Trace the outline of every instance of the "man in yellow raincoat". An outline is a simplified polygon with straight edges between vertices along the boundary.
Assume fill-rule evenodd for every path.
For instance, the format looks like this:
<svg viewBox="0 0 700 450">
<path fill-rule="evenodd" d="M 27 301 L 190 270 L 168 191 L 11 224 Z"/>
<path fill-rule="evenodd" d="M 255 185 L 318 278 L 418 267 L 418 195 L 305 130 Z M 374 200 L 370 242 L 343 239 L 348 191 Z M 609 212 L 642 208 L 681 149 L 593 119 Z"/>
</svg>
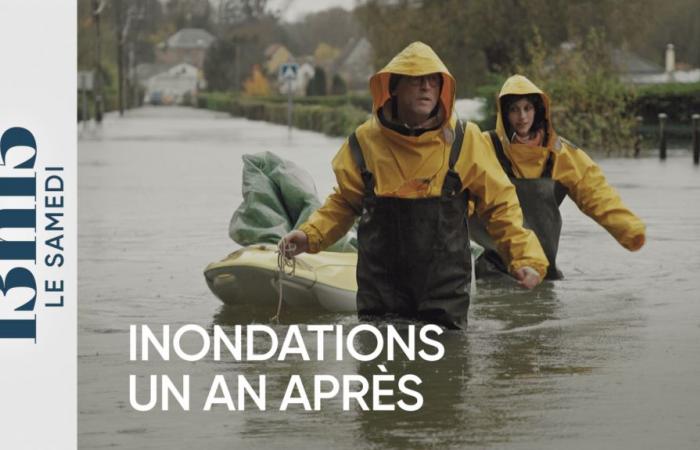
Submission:
<svg viewBox="0 0 700 450">
<path fill-rule="evenodd" d="M 561 226 L 559 206 L 566 194 L 576 203 L 580 210 L 600 224 L 625 248 L 634 251 L 642 247 L 645 241 L 645 224 L 625 206 L 617 192 L 608 184 L 599 166 L 582 150 L 557 135 L 552 126 L 549 97 L 523 75 L 514 75 L 505 82 L 498 97 L 496 130 L 484 134 L 493 142 L 491 151 L 495 152 L 504 171 L 511 179 L 516 188 L 525 219 L 525 225 L 536 233 L 549 260 L 548 279 L 562 278 L 562 273 L 555 267 Z M 481 260 L 487 264 L 478 268 L 488 271 L 493 267 L 502 271 L 507 270 L 493 242 L 483 226 L 483 222 L 473 216 L 470 220 L 470 230 L 473 239 L 483 245 L 487 250 Z"/>
<path fill-rule="evenodd" d="M 475 124 L 461 125 L 453 115 L 455 81 L 443 63 L 429 46 L 417 41 L 404 49 L 370 80 L 373 108 L 372 116 L 349 137 L 332 162 L 338 185 L 322 207 L 313 214 L 306 223 L 286 236 L 282 243 L 294 246 L 287 255 L 321 251 L 346 234 L 359 215 L 358 237 L 357 298 L 358 314 L 361 319 L 400 317 L 441 324 L 451 328 L 465 327 L 469 303 L 470 257 L 466 213 L 469 196 L 477 197 L 489 233 L 493 237 L 511 272 L 526 287 L 531 288 L 538 284 L 547 271 L 547 260 L 535 235 L 522 226 L 522 215 L 514 188 L 500 168 L 487 140 Z"/>
</svg>

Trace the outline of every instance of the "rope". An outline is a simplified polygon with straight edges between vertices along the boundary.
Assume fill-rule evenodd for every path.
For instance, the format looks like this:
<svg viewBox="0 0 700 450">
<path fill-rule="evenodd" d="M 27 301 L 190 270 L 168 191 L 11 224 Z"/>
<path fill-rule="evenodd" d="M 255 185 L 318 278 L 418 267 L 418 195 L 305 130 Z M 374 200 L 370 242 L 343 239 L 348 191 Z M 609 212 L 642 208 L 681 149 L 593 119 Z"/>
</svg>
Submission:
<svg viewBox="0 0 700 450">
<path fill-rule="evenodd" d="M 271 318 L 270 322 L 278 324 L 281 312 L 283 301 L 283 278 L 290 278 L 294 277 L 296 266 L 296 260 L 293 256 L 288 258 L 287 254 L 292 254 L 296 249 L 296 245 L 287 242 L 285 238 L 283 238 L 278 242 L 277 259 L 278 281 L 278 287 L 279 295 L 276 315 Z"/>
</svg>

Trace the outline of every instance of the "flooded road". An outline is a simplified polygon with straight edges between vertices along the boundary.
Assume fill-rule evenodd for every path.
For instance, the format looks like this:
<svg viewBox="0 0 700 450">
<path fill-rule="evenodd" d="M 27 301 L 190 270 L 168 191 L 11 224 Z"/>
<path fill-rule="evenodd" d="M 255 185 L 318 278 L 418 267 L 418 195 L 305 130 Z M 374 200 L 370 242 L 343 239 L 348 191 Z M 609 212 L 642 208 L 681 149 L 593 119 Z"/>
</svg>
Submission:
<svg viewBox="0 0 700 450">
<path fill-rule="evenodd" d="M 526 292 L 513 285 L 479 282 L 470 312 L 468 332 L 443 335 L 447 355 L 439 362 L 397 362 L 385 364 L 390 373 L 412 373 L 421 377 L 424 406 L 419 412 L 342 412 L 338 398 L 324 405 L 323 410 L 306 412 L 300 407 L 229 412 L 220 407 L 204 413 L 198 403 L 189 411 L 134 411 L 129 404 L 129 374 L 190 374 L 194 399 L 203 400 L 214 375 L 268 375 L 268 398 L 281 398 L 290 373 L 311 380 L 314 374 L 376 374 L 376 364 L 352 361 L 301 362 L 297 360 L 258 362 L 215 361 L 209 357 L 197 362 L 129 362 L 129 324 L 178 327 L 189 322 L 210 329 L 215 323 L 230 331 L 235 323 L 250 323 L 244 312 L 223 307 L 205 285 L 203 267 L 224 257 L 237 246 L 227 237 L 228 221 L 241 200 L 241 154 L 270 151 L 305 166 L 316 182 L 321 198 L 330 192 L 334 181 L 329 163 L 343 140 L 295 129 L 290 142 L 285 127 L 231 118 L 227 115 L 194 109 L 154 108 L 131 111 L 122 119 L 109 114 L 101 130 L 81 130 L 79 144 L 79 445 L 84 449 L 241 448 L 430 448 L 581 449 L 700 448 L 700 181 L 700 169 L 693 167 L 689 153 L 673 154 L 664 164 L 654 158 L 599 160 L 600 164 L 629 207 L 647 222 L 647 244 L 640 252 L 630 253 L 566 199 L 562 207 L 564 223 L 558 261 L 567 278 Z M 299 319 L 308 323 L 357 324 L 353 315 L 327 315 Z M 275 326 L 281 336 L 289 323 Z"/>
</svg>

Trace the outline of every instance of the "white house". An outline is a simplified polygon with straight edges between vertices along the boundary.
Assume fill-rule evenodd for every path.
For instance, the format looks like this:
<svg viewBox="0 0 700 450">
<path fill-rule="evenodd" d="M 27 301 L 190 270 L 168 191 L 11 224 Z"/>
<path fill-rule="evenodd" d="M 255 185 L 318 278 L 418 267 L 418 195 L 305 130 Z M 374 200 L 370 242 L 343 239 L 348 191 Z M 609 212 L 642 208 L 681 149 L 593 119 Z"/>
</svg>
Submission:
<svg viewBox="0 0 700 450">
<path fill-rule="evenodd" d="M 199 69 L 193 65 L 186 63 L 181 63 L 172 66 L 163 71 L 151 76 L 143 83 L 145 87 L 144 103 L 149 104 L 178 104 L 182 103 L 188 99 L 192 100 L 203 86 L 203 80 L 201 80 Z"/>
</svg>

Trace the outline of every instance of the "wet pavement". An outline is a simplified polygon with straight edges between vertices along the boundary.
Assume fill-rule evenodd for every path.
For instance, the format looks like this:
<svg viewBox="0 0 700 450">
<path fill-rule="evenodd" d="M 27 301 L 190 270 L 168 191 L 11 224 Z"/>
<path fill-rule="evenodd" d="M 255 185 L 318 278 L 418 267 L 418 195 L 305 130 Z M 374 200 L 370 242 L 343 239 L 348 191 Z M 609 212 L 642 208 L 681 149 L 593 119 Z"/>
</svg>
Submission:
<svg viewBox="0 0 700 450">
<path fill-rule="evenodd" d="M 562 206 L 564 225 L 558 261 L 567 278 L 527 292 L 510 283 L 478 283 L 466 333 L 449 333 L 441 338 L 447 353 L 440 362 L 388 362 L 389 373 L 414 373 L 421 377 L 425 403 L 420 412 L 342 412 L 338 400 L 331 401 L 320 411 L 304 412 L 299 406 L 282 413 L 275 408 L 229 412 L 220 407 L 205 413 L 198 404 L 192 411 L 135 412 L 129 404 L 129 374 L 191 374 L 193 397 L 203 400 L 214 375 L 268 375 L 268 398 L 281 398 L 291 372 L 310 380 L 314 374 L 376 374 L 377 365 L 352 361 L 301 362 L 297 360 L 258 362 L 215 361 L 208 357 L 198 362 L 129 362 L 129 325 L 196 324 L 209 328 L 218 323 L 226 329 L 253 320 L 243 311 L 224 307 L 207 288 L 201 271 L 237 247 L 227 236 L 229 218 L 241 200 L 241 154 L 272 151 L 307 168 L 324 198 L 334 184 L 329 163 L 343 140 L 294 129 L 290 140 L 286 127 L 232 118 L 225 114 L 185 108 L 146 108 L 132 111 L 122 118 L 108 115 L 101 129 L 80 129 L 79 150 L 79 442 L 81 448 L 161 449 L 166 448 L 432 448 L 581 449 L 700 448 L 700 279 L 700 169 L 693 167 L 688 152 L 672 152 L 665 163 L 652 158 L 599 160 L 604 172 L 628 205 L 648 223 L 647 245 L 639 252 L 629 253 L 567 199 Z M 328 315 L 299 318 L 299 322 L 356 325 L 353 315 Z M 289 322 L 274 326 L 282 336 Z"/>
</svg>

